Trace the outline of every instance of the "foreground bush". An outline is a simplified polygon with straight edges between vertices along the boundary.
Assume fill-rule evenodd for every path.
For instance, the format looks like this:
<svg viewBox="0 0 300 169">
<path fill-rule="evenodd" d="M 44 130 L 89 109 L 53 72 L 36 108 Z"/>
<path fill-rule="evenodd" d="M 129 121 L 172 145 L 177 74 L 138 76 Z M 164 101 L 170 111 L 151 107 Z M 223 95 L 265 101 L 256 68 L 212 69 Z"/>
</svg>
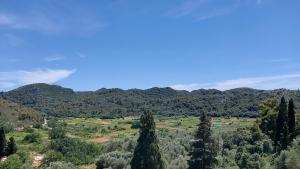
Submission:
<svg viewBox="0 0 300 169">
<path fill-rule="evenodd" d="M 88 164 L 94 162 L 94 159 L 101 154 L 100 151 L 100 147 L 94 144 L 90 144 L 79 140 L 79 139 L 70 138 L 66 137 L 67 138 L 52 140 L 50 144 L 50 149 L 59 152 L 63 155 L 64 159 L 64 161 L 70 162 L 76 165 Z"/>
<path fill-rule="evenodd" d="M 55 151 L 51 150 L 47 152 L 45 158 L 43 160 L 43 165 L 45 166 L 49 166 L 50 164 L 51 163 L 59 161 L 62 161 L 63 160 L 63 156 L 62 153 Z"/>
<path fill-rule="evenodd" d="M 96 164 L 97 165 L 97 169 L 103 167 L 105 168 L 120 169 L 130 168 L 130 161 L 132 157 L 132 153 L 128 152 L 124 152 L 114 151 L 116 152 L 107 153 L 100 156 L 99 159 Z"/>
<path fill-rule="evenodd" d="M 41 135 L 38 133 L 35 132 L 31 133 L 25 136 L 23 140 L 24 142 L 31 143 L 40 142 L 41 140 Z"/>
<path fill-rule="evenodd" d="M 19 152 L 15 154 L 8 157 L 5 161 L 0 163 L 0 169 L 30 169 L 25 167 L 32 163 L 31 162 L 29 159 L 29 155 L 28 153 L 23 151 L 19 151 Z"/>
<path fill-rule="evenodd" d="M 287 151 L 282 151 L 279 156 L 275 159 L 275 168 L 278 169 L 299 169 L 300 167 L 300 137 L 294 140 L 294 141 Z"/>
<path fill-rule="evenodd" d="M 57 162 L 52 162 L 54 163 L 50 163 L 49 167 L 45 168 L 48 169 L 77 169 L 77 167 L 76 167 L 72 164 L 71 163 Z"/>
</svg>

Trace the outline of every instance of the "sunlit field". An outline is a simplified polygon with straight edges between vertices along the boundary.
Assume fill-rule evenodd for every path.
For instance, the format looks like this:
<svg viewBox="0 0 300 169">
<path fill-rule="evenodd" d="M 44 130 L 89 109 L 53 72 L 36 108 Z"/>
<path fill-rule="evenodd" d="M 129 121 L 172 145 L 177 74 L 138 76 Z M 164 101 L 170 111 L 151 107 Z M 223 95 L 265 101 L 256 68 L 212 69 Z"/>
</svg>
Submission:
<svg viewBox="0 0 300 169">
<path fill-rule="evenodd" d="M 136 139 L 138 132 L 138 128 L 133 125 L 139 122 L 138 117 L 125 117 L 127 118 L 111 119 L 85 118 L 66 118 L 58 119 L 58 122 L 61 123 L 66 131 L 67 136 L 71 138 L 77 138 L 84 142 L 94 144 L 99 146 L 99 149 L 107 144 L 132 139 Z M 11 137 L 12 135 L 15 139 L 19 149 L 30 153 L 31 159 L 36 166 L 41 165 L 42 161 L 37 157 L 42 156 L 43 158 L 48 149 L 48 145 L 50 141 L 48 137 L 48 133 L 51 129 L 47 127 L 43 127 L 41 128 L 26 128 L 20 131 L 15 131 L 11 132 L 6 136 Z M 159 116 L 155 118 L 157 128 L 156 128 L 159 138 L 162 143 L 166 140 L 165 136 L 166 134 L 173 137 L 176 142 L 179 142 L 186 139 L 193 138 L 194 131 L 199 123 L 198 117 L 161 117 Z M 247 118 L 212 118 L 212 129 L 215 135 L 220 135 L 220 133 L 233 131 L 239 128 L 251 126 L 254 123 L 255 119 Z M 40 137 L 38 141 L 31 143 L 24 141 L 24 138 L 31 133 L 38 133 Z M 79 165 L 83 168 L 95 168 L 95 164 L 86 164 L 84 165 Z"/>
</svg>

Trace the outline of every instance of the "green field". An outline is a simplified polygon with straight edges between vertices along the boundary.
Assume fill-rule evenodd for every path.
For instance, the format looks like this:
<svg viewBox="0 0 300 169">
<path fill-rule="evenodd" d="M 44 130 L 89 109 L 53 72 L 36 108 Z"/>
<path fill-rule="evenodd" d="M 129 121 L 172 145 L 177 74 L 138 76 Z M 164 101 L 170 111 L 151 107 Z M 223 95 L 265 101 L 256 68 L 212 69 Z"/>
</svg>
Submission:
<svg viewBox="0 0 300 169">
<path fill-rule="evenodd" d="M 86 118 L 77 118 L 61 119 L 60 121 L 67 124 L 66 130 L 67 130 L 69 136 L 79 138 L 86 141 L 90 141 L 94 139 L 103 137 L 108 138 L 114 139 L 121 138 L 132 137 L 139 131 L 136 129 L 132 129 L 131 125 L 134 121 L 139 119 L 133 117 L 129 117 L 122 119 L 108 119 Z M 157 130 L 176 131 L 176 130 L 185 131 L 192 131 L 196 128 L 199 123 L 199 119 L 196 117 L 157 117 L 156 124 Z M 239 118 L 241 119 L 233 118 L 228 119 L 222 118 L 212 118 L 212 127 L 215 132 L 219 132 L 231 130 L 234 130 L 239 127 L 244 127 L 251 126 L 255 120 L 250 118 Z"/>
<path fill-rule="evenodd" d="M 63 124 L 68 137 L 80 139 L 82 141 L 88 143 L 100 145 L 100 146 L 121 140 L 133 139 L 137 137 L 138 129 L 131 128 L 131 125 L 139 120 L 135 117 L 125 117 L 127 118 L 111 119 L 85 118 L 68 118 L 58 119 L 59 123 Z M 178 142 L 181 140 L 187 140 L 193 137 L 193 134 L 199 122 L 198 117 L 159 117 L 155 117 L 156 121 L 157 131 L 159 139 L 163 142 L 167 139 L 164 137 L 171 137 Z M 41 136 L 41 140 L 35 143 L 28 143 L 23 141 L 24 137 L 32 132 L 31 129 L 24 129 L 20 131 L 14 131 L 7 134 L 7 138 L 13 136 L 15 139 L 19 149 L 30 153 L 32 159 L 36 164 L 35 157 L 36 154 L 43 155 L 48 151 L 48 145 L 50 141 L 48 137 L 48 133 L 51 129 L 45 127 L 38 129 L 32 129 Z M 245 118 L 212 118 L 212 128 L 215 135 L 220 135 L 220 133 L 235 131 L 237 128 L 250 126 L 254 123 L 255 119 Z M 87 164 L 85 165 L 81 165 L 81 168 L 94 168 L 94 164 Z"/>
</svg>

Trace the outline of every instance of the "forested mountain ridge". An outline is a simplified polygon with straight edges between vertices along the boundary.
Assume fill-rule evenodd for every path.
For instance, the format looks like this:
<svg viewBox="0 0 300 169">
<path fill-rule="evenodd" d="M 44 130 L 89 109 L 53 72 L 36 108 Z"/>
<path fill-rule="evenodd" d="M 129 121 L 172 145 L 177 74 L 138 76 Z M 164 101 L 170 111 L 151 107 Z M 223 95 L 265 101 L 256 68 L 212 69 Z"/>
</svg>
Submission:
<svg viewBox="0 0 300 169">
<path fill-rule="evenodd" d="M 284 96 L 294 98 L 297 106 L 300 95 L 298 91 L 282 89 L 274 90 L 259 90 L 247 88 L 240 88 L 224 91 L 212 89 L 207 90 L 203 89 L 192 91 L 193 92 L 175 90 L 171 88 L 152 88 L 144 90 L 138 89 L 133 89 L 125 90 L 116 88 L 114 89 L 107 89 L 103 88 L 96 91 L 82 92 L 76 92 L 70 89 L 55 85 L 41 84 L 33 84 L 24 86 L 19 88 L 2 94 L 3 98 L 35 109 L 39 111 L 47 113 L 49 115 L 64 117 L 68 116 L 83 117 L 116 117 L 134 115 L 139 115 L 142 109 L 147 108 L 160 115 L 194 115 L 199 108 L 215 116 L 245 116 L 252 117 L 258 115 L 258 106 L 260 102 L 268 98 Z"/>
</svg>

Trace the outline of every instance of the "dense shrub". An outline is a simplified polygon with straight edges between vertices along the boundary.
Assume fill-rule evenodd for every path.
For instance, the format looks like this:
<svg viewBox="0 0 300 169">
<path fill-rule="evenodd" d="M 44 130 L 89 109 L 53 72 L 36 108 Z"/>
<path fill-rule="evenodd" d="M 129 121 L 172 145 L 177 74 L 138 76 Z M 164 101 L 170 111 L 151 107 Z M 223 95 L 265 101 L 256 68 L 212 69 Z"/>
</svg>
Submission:
<svg viewBox="0 0 300 169">
<path fill-rule="evenodd" d="M 29 133 L 33 133 L 34 131 L 34 129 L 30 127 L 26 127 L 22 130 L 25 132 Z"/>
<path fill-rule="evenodd" d="M 28 134 L 24 137 L 23 141 L 29 143 L 33 143 L 42 141 L 41 140 L 41 135 L 39 133 L 35 132 Z"/>
<path fill-rule="evenodd" d="M 290 146 L 288 150 L 284 151 L 281 152 L 279 156 L 275 159 L 275 168 L 278 169 L 299 169 L 300 167 L 300 137 L 296 138 L 298 139 L 295 139 L 291 146 Z"/>
<path fill-rule="evenodd" d="M 171 161 L 168 166 L 167 169 L 184 169 L 188 168 L 187 159 L 187 158 L 182 157 L 184 156 L 179 156 L 179 157 Z"/>
<path fill-rule="evenodd" d="M 33 128 L 40 129 L 43 127 L 42 123 L 35 123 L 34 125 L 33 123 Z"/>
<path fill-rule="evenodd" d="M 56 139 L 65 138 L 66 133 L 64 129 L 60 126 L 56 126 L 50 130 L 49 134 L 49 138 L 52 139 Z"/>
<path fill-rule="evenodd" d="M 64 161 L 70 162 L 76 165 L 86 164 L 93 163 L 95 158 L 100 155 L 100 147 L 94 144 L 90 144 L 85 142 L 83 142 L 78 139 L 70 138 L 66 137 L 64 138 L 56 139 L 51 141 L 50 145 L 50 149 L 61 153 L 64 157 Z"/>
<path fill-rule="evenodd" d="M 43 165 L 48 166 L 49 166 L 49 164 L 53 162 L 62 161 L 63 159 L 64 158 L 62 153 L 55 151 L 50 150 L 50 151 L 47 152 L 45 158 L 43 160 Z"/>
<path fill-rule="evenodd" d="M 70 163 L 58 162 L 52 162 L 54 163 L 50 163 L 49 167 L 45 168 L 48 169 L 77 169 L 77 167 Z"/>
<path fill-rule="evenodd" d="M 0 163 L 0 168 L 3 169 L 16 169 L 20 168 L 23 164 L 23 162 L 20 157 L 19 155 L 15 154 L 10 156 L 4 161 L 5 162 Z"/>
<path fill-rule="evenodd" d="M 23 151 L 20 151 L 15 154 L 8 157 L 5 161 L 0 163 L 0 169 L 17 169 L 21 168 L 22 169 L 32 163 L 29 160 L 29 155 L 28 153 Z M 31 168 L 27 168 L 25 169 L 29 169 Z"/>
<path fill-rule="evenodd" d="M 106 168 L 118 169 L 122 169 L 129 168 L 130 166 L 130 161 L 132 157 L 132 153 L 128 152 L 123 152 L 115 151 L 113 152 L 112 152 L 101 155 L 97 161 L 96 165 L 98 166 L 102 165 Z"/>
</svg>

